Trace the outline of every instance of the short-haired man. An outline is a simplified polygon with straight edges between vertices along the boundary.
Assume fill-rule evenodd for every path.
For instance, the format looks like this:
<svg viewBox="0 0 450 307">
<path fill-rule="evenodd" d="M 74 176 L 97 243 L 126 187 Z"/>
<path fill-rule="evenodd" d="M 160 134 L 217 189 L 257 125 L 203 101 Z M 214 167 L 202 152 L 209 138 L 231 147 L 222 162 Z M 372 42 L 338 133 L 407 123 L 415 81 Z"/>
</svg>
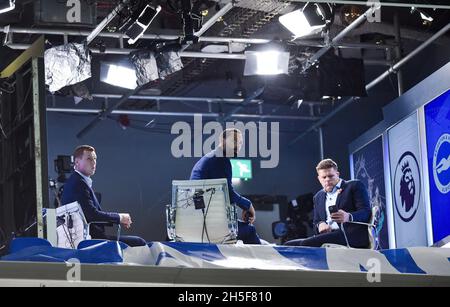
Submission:
<svg viewBox="0 0 450 307">
<path fill-rule="evenodd" d="M 229 158 L 236 157 L 242 147 L 243 139 L 241 131 L 237 129 L 228 129 L 223 132 L 219 141 L 219 145 L 216 149 L 202 157 L 195 165 L 191 173 L 190 180 L 221 179 L 223 178 L 227 179 L 231 203 L 236 205 L 243 209 L 243 217 L 244 222 L 238 221 L 238 240 L 242 240 L 246 244 L 262 244 L 253 225 L 256 217 L 254 208 L 250 200 L 238 194 L 234 189 L 232 185 L 232 167 Z"/>
<path fill-rule="evenodd" d="M 316 247 L 320 247 L 326 243 L 343 245 L 347 245 L 347 239 L 350 246 L 356 248 L 368 248 L 369 242 L 367 226 L 349 223 L 354 222 L 368 223 L 371 216 L 370 202 L 366 188 L 360 180 L 345 181 L 339 178 L 338 166 L 332 159 L 325 159 L 318 164 L 316 168 L 319 181 L 323 188 L 314 197 L 314 227 L 317 235 L 305 240 L 294 240 L 286 243 L 286 245 L 295 245 Z M 336 205 L 337 212 L 331 214 L 329 208 Z"/>
<path fill-rule="evenodd" d="M 74 172 L 66 182 L 63 189 L 63 193 L 61 203 L 64 205 L 75 202 L 79 203 L 82 209 L 88 223 L 95 222 L 102 222 L 114 224 L 120 224 L 128 230 L 131 226 L 132 222 L 130 214 L 124 213 L 122 214 L 103 211 L 92 187 L 93 182 L 91 178 L 95 173 L 97 164 L 97 156 L 94 147 L 87 145 L 83 145 L 76 148 L 74 152 Z M 93 224 L 90 228 L 90 234 L 93 239 L 97 239 L 116 240 L 116 238 L 109 236 L 105 233 L 105 229 L 104 225 L 98 224 Z M 147 244 L 142 238 L 131 236 L 121 236 L 119 240 L 131 246 L 143 246 Z"/>
</svg>

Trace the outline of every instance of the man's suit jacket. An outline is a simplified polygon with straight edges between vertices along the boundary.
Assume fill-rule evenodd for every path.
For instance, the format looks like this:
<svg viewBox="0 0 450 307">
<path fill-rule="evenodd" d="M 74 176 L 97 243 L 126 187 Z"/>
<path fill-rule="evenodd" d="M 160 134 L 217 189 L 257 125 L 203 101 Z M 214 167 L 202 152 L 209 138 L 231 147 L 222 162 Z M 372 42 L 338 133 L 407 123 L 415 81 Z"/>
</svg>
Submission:
<svg viewBox="0 0 450 307">
<path fill-rule="evenodd" d="M 338 209 L 352 214 L 354 223 L 355 222 L 369 223 L 371 216 L 371 210 L 369 197 L 366 188 L 362 182 L 358 180 L 354 180 L 350 181 L 342 181 L 341 188 L 341 193 L 337 196 L 336 205 Z M 326 207 L 326 193 L 323 189 L 314 196 L 314 224 L 316 232 L 318 232 L 318 225 L 322 222 L 326 222 L 327 218 Z M 363 239 L 368 236 L 367 226 L 347 223 L 348 224 L 343 225 L 348 236 L 356 236 L 359 238 Z"/>
<path fill-rule="evenodd" d="M 66 182 L 63 189 L 61 204 L 64 205 L 75 202 L 79 203 L 82 209 L 88 223 L 93 222 L 105 222 L 115 224 L 120 224 L 120 217 L 118 213 L 107 212 L 103 211 L 95 195 L 94 191 L 90 188 L 81 175 L 76 172 L 74 172 Z M 105 239 L 105 227 L 101 225 L 92 225 L 90 233 L 93 238 L 100 239 Z"/>
<path fill-rule="evenodd" d="M 242 196 L 235 191 L 232 184 L 232 166 L 229 158 L 222 156 L 222 157 L 217 154 L 218 148 L 202 157 L 194 166 L 191 173 L 190 180 L 220 179 L 225 178 L 227 179 L 230 198 L 230 202 L 235 204 L 244 210 L 248 210 L 252 204 L 250 200 Z"/>
</svg>

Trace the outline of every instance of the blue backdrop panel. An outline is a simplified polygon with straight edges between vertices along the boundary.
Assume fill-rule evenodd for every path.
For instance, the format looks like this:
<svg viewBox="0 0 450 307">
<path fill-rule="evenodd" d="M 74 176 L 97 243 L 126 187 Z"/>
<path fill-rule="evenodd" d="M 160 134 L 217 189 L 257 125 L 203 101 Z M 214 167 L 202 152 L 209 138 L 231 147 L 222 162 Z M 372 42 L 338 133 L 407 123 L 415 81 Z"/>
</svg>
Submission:
<svg viewBox="0 0 450 307">
<path fill-rule="evenodd" d="M 381 136 L 360 149 L 353 154 L 353 166 L 355 179 L 361 180 L 365 185 L 368 190 L 370 201 L 372 207 L 376 205 L 380 206 L 383 210 L 381 228 L 379 235 L 380 244 L 382 249 L 389 249 L 388 227 L 387 224 L 386 205 L 385 183 L 384 174 L 383 149 L 382 138 Z"/>
<path fill-rule="evenodd" d="M 433 237 L 434 243 L 450 235 L 450 90 L 425 106 L 425 117 L 426 127 L 427 147 L 430 190 L 430 196 L 432 217 L 433 229 Z"/>
</svg>

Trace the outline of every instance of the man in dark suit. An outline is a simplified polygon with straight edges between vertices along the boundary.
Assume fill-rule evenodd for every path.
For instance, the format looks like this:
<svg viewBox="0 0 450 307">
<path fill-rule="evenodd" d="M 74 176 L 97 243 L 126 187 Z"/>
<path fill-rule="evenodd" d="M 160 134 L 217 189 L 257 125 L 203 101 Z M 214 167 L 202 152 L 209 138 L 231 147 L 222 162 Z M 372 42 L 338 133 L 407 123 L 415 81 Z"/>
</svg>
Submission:
<svg viewBox="0 0 450 307">
<path fill-rule="evenodd" d="M 332 159 L 327 159 L 320 162 L 316 168 L 318 174 L 318 178 L 323 188 L 314 197 L 314 227 L 317 235 L 304 240 L 294 240 L 286 243 L 286 245 L 293 245 L 319 247 L 326 243 L 343 245 L 347 245 L 347 241 L 350 246 L 356 248 L 366 248 L 369 246 L 368 227 L 364 225 L 353 224 L 349 222 L 355 222 L 368 223 L 371 217 L 371 213 L 369 197 L 366 188 L 362 182 L 357 180 L 345 181 L 339 178 L 338 166 Z M 330 206 L 336 206 L 338 212 L 330 213 Z"/>
<path fill-rule="evenodd" d="M 255 210 L 250 200 L 238 194 L 234 189 L 232 185 L 232 167 L 229 158 L 236 157 L 242 146 L 243 140 L 241 131 L 237 129 L 226 129 L 223 133 L 220 139 L 218 147 L 213 151 L 207 154 L 196 163 L 191 173 L 190 180 L 220 179 L 224 178 L 227 179 L 231 203 L 235 204 L 240 207 L 243 211 L 242 217 L 243 221 L 238 221 L 238 240 L 242 240 L 246 244 L 262 244 L 253 225 L 256 217 Z"/>
<path fill-rule="evenodd" d="M 103 211 L 92 187 L 92 181 L 91 176 L 95 175 L 97 160 L 97 156 L 95 150 L 92 146 L 84 145 L 76 148 L 74 155 L 74 172 L 64 185 L 61 203 L 63 205 L 75 202 L 79 203 L 88 223 L 95 222 L 102 222 L 114 224 L 120 224 L 127 229 L 131 228 L 132 221 L 130 215 L 126 213 L 121 214 L 117 213 Z M 92 224 L 90 230 L 90 234 L 93 239 L 97 239 L 116 240 L 116 237 L 108 236 L 105 232 L 105 226 L 100 224 Z M 130 246 L 143 246 L 147 244 L 142 238 L 131 236 L 121 236 L 119 240 Z"/>
</svg>

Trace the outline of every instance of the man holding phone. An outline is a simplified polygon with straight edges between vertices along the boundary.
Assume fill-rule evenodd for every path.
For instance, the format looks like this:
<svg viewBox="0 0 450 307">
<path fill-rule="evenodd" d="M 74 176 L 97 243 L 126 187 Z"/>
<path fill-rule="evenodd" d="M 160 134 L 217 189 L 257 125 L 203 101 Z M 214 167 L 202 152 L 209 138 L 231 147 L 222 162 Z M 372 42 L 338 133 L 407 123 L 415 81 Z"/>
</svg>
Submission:
<svg viewBox="0 0 450 307">
<path fill-rule="evenodd" d="M 288 245 L 295 245 L 317 247 L 321 247 L 324 243 L 329 243 L 343 245 L 349 245 L 356 248 L 368 248 L 369 242 L 367 226 L 363 225 L 353 224 L 351 222 L 369 223 L 371 213 L 369 197 L 366 189 L 363 183 L 357 180 L 345 181 L 339 178 L 338 166 L 332 159 L 327 159 L 320 162 L 316 168 L 319 181 L 323 188 L 314 197 L 314 227 L 317 234 L 316 236 L 303 240 L 296 240 L 285 243 Z"/>
</svg>

